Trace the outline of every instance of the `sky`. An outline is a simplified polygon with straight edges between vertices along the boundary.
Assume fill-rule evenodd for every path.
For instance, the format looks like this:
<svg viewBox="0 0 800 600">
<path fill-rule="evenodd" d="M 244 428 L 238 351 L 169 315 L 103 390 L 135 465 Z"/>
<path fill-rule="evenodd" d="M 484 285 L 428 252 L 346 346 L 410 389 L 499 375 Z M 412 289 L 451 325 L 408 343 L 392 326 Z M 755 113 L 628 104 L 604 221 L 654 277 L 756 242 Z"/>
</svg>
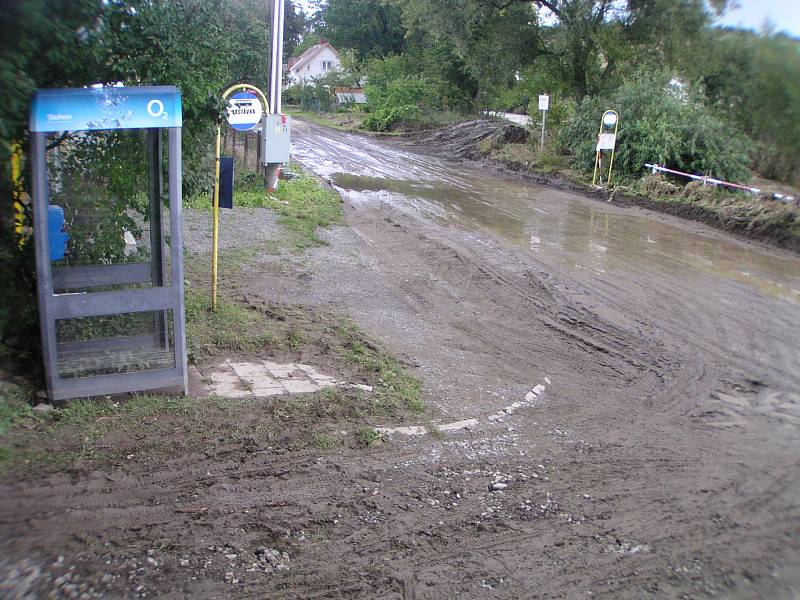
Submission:
<svg viewBox="0 0 800 600">
<path fill-rule="evenodd" d="M 771 21 L 776 32 L 783 31 L 795 37 L 800 37 L 800 0 L 737 0 L 739 8 L 728 11 L 718 22 L 723 25 L 736 26 L 750 29 L 759 30 L 768 18 Z"/>
</svg>

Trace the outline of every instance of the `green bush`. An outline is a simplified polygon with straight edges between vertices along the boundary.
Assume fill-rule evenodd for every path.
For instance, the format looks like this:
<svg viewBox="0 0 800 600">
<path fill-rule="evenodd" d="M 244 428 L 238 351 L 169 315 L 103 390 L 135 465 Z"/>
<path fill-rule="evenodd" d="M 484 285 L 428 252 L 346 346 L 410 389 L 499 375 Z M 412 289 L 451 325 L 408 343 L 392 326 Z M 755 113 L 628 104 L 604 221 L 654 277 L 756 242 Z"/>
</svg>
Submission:
<svg viewBox="0 0 800 600">
<path fill-rule="evenodd" d="M 377 131 L 384 131 L 390 129 L 392 125 L 398 122 L 413 122 L 419 120 L 425 108 L 431 109 L 431 101 L 435 100 L 436 96 L 434 88 L 423 75 L 406 75 L 387 82 L 382 86 L 371 84 L 367 86 L 368 108 L 370 113 L 363 123 L 365 128 Z"/>
<path fill-rule="evenodd" d="M 330 112 L 333 106 L 333 90 L 332 86 L 326 79 L 320 78 L 315 78 L 309 82 L 297 83 L 287 88 L 283 93 L 283 98 L 285 103 L 299 105 L 302 110 L 312 112 Z"/>
<path fill-rule="evenodd" d="M 686 92 L 670 84 L 668 74 L 646 76 L 623 84 L 607 97 L 590 97 L 585 99 L 559 133 L 559 145 L 573 155 L 576 166 L 585 170 L 593 168 L 597 135 L 602 114 L 606 109 L 614 109 L 620 114 L 620 120 L 614 168 L 615 177 L 636 178 L 642 174 L 645 163 L 654 163 L 687 172 L 710 175 L 727 180 L 745 182 L 750 178 L 748 147 L 750 143 L 748 139 L 708 111 L 702 103 L 691 99 Z"/>
</svg>

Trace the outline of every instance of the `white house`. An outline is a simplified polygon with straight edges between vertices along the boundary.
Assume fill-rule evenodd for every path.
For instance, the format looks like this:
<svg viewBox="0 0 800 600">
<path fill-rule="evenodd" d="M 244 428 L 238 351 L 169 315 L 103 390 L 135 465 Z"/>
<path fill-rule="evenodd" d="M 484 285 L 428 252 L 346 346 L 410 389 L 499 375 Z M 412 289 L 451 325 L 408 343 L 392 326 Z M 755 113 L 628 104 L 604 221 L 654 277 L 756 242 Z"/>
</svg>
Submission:
<svg viewBox="0 0 800 600">
<path fill-rule="evenodd" d="M 339 69 L 341 65 L 338 51 L 326 40 L 322 39 L 320 43 L 308 49 L 299 57 L 289 59 L 288 67 L 288 77 L 290 85 L 302 82 L 310 82 L 313 78 L 323 76 L 334 70 Z"/>
</svg>

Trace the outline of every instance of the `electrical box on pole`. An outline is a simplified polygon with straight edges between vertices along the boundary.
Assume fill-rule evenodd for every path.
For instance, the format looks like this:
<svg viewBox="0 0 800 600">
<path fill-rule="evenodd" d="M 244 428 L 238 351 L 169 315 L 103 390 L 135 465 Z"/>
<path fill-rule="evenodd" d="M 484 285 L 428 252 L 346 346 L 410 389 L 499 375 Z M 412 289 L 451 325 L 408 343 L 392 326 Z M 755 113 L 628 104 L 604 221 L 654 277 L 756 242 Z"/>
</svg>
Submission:
<svg viewBox="0 0 800 600">
<path fill-rule="evenodd" d="M 267 188 L 273 190 L 277 188 L 281 165 L 289 161 L 289 143 L 290 125 L 289 118 L 281 114 L 282 108 L 282 69 L 284 17 L 284 0 L 268 0 L 270 11 L 271 34 L 270 38 L 269 103 L 269 113 L 262 121 L 262 162 L 265 169 Z"/>
<path fill-rule="evenodd" d="M 291 120 L 288 115 L 271 114 L 262 117 L 262 134 L 261 138 L 262 148 L 261 156 L 264 164 L 280 164 L 289 162 Z"/>
</svg>

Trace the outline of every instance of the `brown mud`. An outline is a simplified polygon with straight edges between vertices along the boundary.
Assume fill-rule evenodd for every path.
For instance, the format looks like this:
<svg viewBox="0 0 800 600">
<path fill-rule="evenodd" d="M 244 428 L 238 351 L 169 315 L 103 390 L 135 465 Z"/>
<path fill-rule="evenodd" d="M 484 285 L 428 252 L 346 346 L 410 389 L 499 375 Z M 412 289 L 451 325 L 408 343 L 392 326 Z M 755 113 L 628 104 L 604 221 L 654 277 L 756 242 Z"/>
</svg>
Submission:
<svg viewBox="0 0 800 600">
<path fill-rule="evenodd" d="M 407 137 L 413 146 L 440 157 L 457 158 L 471 162 L 475 167 L 497 174 L 518 177 L 526 181 L 574 193 L 623 207 L 634 206 L 700 222 L 715 228 L 774 246 L 800 252 L 800 212 L 796 203 L 788 204 L 767 198 L 745 195 L 737 202 L 732 198 L 727 202 L 692 202 L 682 201 L 671 194 L 636 194 L 624 186 L 611 189 L 597 189 L 563 173 L 541 173 L 533 166 L 515 161 L 501 160 L 489 157 L 480 150 L 479 143 L 491 141 L 495 144 L 519 143 L 527 140 L 527 131 L 520 126 L 496 119 L 481 119 L 443 128 L 434 131 L 411 134 Z M 736 209 L 741 205 L 746 205 L 749 199 L 756 208 Z M 756 223 L 757 218 L 766 216 L 765 223 Z M 698 193 L 698 201 L 703 199 Z"/>
<path fill-rule="evenodd" d="M 433 415 L 442 421 L 477 417 L 479 427 L 442 436 L 395 437 L 378 446 L 270 451 L 196 446 L 178 454 L 151 452 L 147 438 L 121 439 L 136 457 L 101 470 L 3 482 L 0 517 L 3 572 L 19 591 L 29 580 L 33 598 L 65 573 L 104 597 L 223 598 L 636 598 L 798 598 L 800 582 L 800 261 L 789 253 L 763 248 L 699 224 L 501 177 L 413 151 L 406 142 L 376 141 L 297 121 L 294 157 L 334 183 L 344 196 L 347 225 L 323 233 L 329 244 L 298 257 L 263 258 L 241 283 L 246 296 L 343 312 L 416 368 Z M 524 402 L 517 410 L 495 417 L 515 402 Z"/>
</svg>

